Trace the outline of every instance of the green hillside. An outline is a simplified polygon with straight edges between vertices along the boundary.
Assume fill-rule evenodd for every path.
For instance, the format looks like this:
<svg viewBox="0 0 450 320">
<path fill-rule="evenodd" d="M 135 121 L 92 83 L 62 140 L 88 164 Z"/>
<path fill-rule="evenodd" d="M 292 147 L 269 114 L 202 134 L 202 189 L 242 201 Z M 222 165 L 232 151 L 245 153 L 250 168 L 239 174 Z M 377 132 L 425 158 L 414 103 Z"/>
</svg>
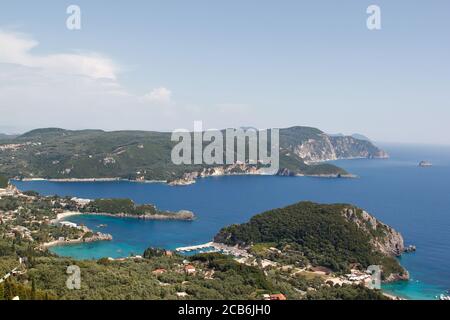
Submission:
<svg viewBox="0 0 450 320">
<path fill-rule="evenodd" d="M 33 130 L 14 139 L 0 142 L 0 173 L 9 177 L 28 178 L 36 177 L 58 179 L 115 178 L 153 180 L 171 180 L 179 178 L 185 173 L 201 171 L 206 166 L 200 165 L 174 165 L 171 160 L 171 151 L 176 143 L 171 141 L 171 134 L 161 132 L 127 131 L 106 132 L 99 130 L 89 130 L 73 131 L 55 128 Z M 311 153 L 323 155 L 324 161 L 336 152 L 330 150 L 330 141 L 324 133 L 317 129 L 302 127 L 294 127 L 280 130 L 280 170 L 285 175 L 303 174 L 310 175 L 344 175 L 345 171 L 331 164 L 307 164 L 297 151 L 300 146 L 309 141 L 314 141 Z M 339 157 L 360 155 L 365 156 L 376 155 L 378 148 L 367 142 L 363 142 L 349 137 L 350 141 L 337 141 L 336 145 L 340 151 Z M 345 145 L 349 147 L 342 149 L 341 145 Z"/>
<path fill-rule="evenodd" d="M 8 185 L 8 179 L 5 177 L 0 175 L 0 189 L 5 189 Z"/>
<path fill-rule="evenodd" d="M 335 271 L 348 271 L 351 264 L 357 263 L 366 268 L 370 265 L 383 265 L 386 276 L 392 273 L 403 273 L 404 271 L 394 258 L 383 254 L 377 250 L 374 244 L 387 245 L 384 241 L 391 229 L 378 222 L 376 229 L 366 229 L 360 226 L 366 226 L 367 222 L 362 217 L 362 210 L 349 205 L 340 204 L 332 205 L 323 205 L 307 202 L 302 202 L 285 208 L 272 210 L 255 216 L 247 223 L 239 225 L 235 225 L 222 229 L 215 238 L 215 241 L 225 243 L 229 245 L 237 245 L 245 246 L 258 244 L 271 243 L 283 250 L 300 253 L 311 265 L 328 267 Z M 355 218 L 351 221 L 342 213 L 349 208 L 355 212 Z"/>
</svg>

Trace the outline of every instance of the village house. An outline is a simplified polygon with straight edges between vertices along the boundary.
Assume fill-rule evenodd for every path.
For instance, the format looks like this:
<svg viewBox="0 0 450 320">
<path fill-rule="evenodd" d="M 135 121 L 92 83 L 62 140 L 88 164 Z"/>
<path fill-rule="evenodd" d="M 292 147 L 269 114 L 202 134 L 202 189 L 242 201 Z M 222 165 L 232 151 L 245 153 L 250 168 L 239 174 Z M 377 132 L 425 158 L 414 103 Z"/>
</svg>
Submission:
<svg viewBox="0 0 450 320">
<path fill-rule="evenodd" d="M 185 292 L 178 292 L 176 293 L 177 297 L 184 298 L 188 296 L 189 295 Z"/>
<path fill-rule="evenodd" d="M 212 280 L 214 276 L 215 271 L 213 270 L 209 270 L 204 273 L 204 278 L 210 280 Z"/>
<path fill-rule="evenodd" d="M 192 265 L 188 264 L 190 265 L 186 265 L 184 268 L 184 270 L 187 275 L 191 275 L 196 273 L 196 268 Z"/>
<path fill-rule="evenodd" d="M 282 301 L 287 300 L 286 296 L 280 293 L 281 294 L 274 294 L 270 295 L 270 300 L 273 301 Z"/>
<path fill-rule="evenodd" d="M 77 198 L 75 197 L 70 199 L 72 200 L 70 201 L 73 201 L 77 203 L 78 205 L 83 206 L 88 204 L 92 201 L 88 199 Z"/>
</svg>

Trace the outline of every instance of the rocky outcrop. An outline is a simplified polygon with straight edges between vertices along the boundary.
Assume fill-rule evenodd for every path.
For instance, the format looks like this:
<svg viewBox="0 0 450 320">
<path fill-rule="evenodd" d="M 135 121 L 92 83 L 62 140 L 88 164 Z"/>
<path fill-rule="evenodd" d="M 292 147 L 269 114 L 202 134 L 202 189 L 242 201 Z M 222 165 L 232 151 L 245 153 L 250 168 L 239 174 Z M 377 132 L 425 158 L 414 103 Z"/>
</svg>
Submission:
<svg viewBox="0 0 450 320">
<path fill-rule="evenodd" d="M 329 161 L 343 159 L 368 158 L 372 159 L 376 158 L 381 159 L 390 157 L 386 152 L 376 147 L 370 142 L 356 139 L 352 137 L 330 137 L 324 134 L 318 139 L 310 139 L 307 141 L 293 147 L 293 152 L 301 158 L 307 163 Z"/>
<path fill-rule="evenodd" d="M 404 273 L 400 274 L 401 273 L 392 273 L 385 278 L 384 281 L 386 283 L 390 283 L 400 281 L 408 281 L 410 278 L 410 276 L 409 272 L 405 270 Z"/>
<path fill-rule="evenodd" d="M 400 233 L 389 226 L 379 221 L 374 217 L 365 211 L 357 208 L 345 208 L 342 214 L 350 221 L 356 224 L 360 228 L 364 230 L 371 235 L 371 242 L 376 249 L 386 255 L 393 256 L 400 256 L 405 250 L 404 239 Z"/>
<path fill-rule="evenodd" d="M 360 140 L 350 136 L 345 136 L 343 137 L 329 137 L 331 143 L 333 147 L 337 159 L 354 158 L 376 158 L 381 159 L 389 157 L 387 153 L 377 147 L 369 141 L 365 140 Z"/>
<path fill-rule="evenodd" d="M 292 146 L 294 154 L 295 154 L 301 158 L 306 162 L 314 162 L 334 160 L 338 159 L 338 158 L 329 137 L 324 134 L 320 136 L 319 135 L 319 139 L 310 139 L 298 145 Z"/>
<path fill-rule="evenodd" d="M 83 241 L 81 242 L 88 243 L 100 241 L 112 241 L 113 239 L 112 235 L 99 232 L 97 232 L 87 237 L 83 237 Z"/>
<path fill-rule="evenodd" d="M 307 163 L 319 162 L 343 159 L 366 158 L 388 158 L 388 154 L 374 145 L 373 143 L 367 140 L 358 139 L 351 136 L 331 136 L 324 133 L 322 131 L 304 127 L 292 127 L 294 128 L 284 129 L 280 138 L 280 144 L 283 149 L 293 153 L 302 159 Z"/>
<path fill-rule="evenodd" d="M 290 176 L 295 176 L 296 174 L 297 173 L 293 172 L 290 170 L 286 168 L 283 168 L 279 170 L 278 175 L 281 176 L 289 177 Z"/>
<path fill-rule="evenodd" d="M 169 185 L 174 186 L 183 186 L 190 185 L 195 183 L 196 179 L 201 178 L 218 176 L 235 175 L 259 175 L 263 172 L 254 165 L 242 164 L 235 164 L 233 165 L 228 165 L 212 167 L 205 168 L 199 171 L 185 173 L 180 179 L 176 179 L 168 182 Z"/>
</svg>

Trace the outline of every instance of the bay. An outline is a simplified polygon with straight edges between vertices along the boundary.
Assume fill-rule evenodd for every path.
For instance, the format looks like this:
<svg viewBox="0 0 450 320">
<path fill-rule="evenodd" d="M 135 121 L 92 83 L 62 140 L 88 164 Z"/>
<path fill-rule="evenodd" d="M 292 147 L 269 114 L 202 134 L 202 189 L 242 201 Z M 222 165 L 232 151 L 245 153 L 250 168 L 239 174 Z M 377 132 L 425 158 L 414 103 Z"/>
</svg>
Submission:
<svg viewBox="0 0 450 320">
<path fill-rule="evenodd" d="M 152 203 L 165 210 L 191 210 L 198 216 L 194 222 L 176 221 L 146 221 L 98 216 L 76 216 L 68 220 L 85 225 L 97 231 L 112 233 L 114 241 L 64 246 L 51 248 L 55 253 L 80 259 L 95 259 L 103 257 L 122 257 L 141 253 L 149 246 L 173 249 L 177 247 L 209 242 L 222 227 L 232 224 L 245 222 L 256 213 L 306 200 L 324 203 L 351 203 L 361 207 L 402 233 L 407 244 L 415 244 L 419 251 L 401 257 L 401 263 L 410 271 L 412 278 L 409 282 L 385 285 L 383 290 L 412 299 L 432 299 L 450 289 L 450 147 L 403 145 L 382 145 L 392 156 L 386 160 L 341 160 L 334 163 L 357 175 L 358 179 L 335 179 L 303 177 L 249 176 L 216 177 L 197 180 L 197 184 L 181 187 L 173 187 L 156 183 L 112 182 L 80 182 L 66 183 L 43 181 L 14 181 L 20 190 L 34 190 L 46 195 L 74 196 L 82 198 L 130 198 L 139 203 Z M 434 167 L 422 168 L 417 165 L 422 160 L 432 161 Z"/>
</svg>

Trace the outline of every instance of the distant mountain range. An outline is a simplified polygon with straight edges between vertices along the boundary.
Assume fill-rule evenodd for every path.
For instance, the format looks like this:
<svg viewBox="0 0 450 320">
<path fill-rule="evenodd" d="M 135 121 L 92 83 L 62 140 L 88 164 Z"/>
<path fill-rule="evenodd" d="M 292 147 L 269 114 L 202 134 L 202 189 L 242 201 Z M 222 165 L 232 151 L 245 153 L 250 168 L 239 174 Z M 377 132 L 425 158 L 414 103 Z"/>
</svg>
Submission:
<svg viewBox="0 0 450 320">
<path fill-rule="evenodd" d="M 171 139 L 171 132 L 123 131 L 107 132 L 100 130 L 86 130 L 74 131 L 55 128 L 47 128 L 34 130 L 16 137 L 0 136 L 0 173 L 9 177 L 24 178 L 68 179 L 111 178 L 118 178 L 134 180 L 154 180 L 175 181 L 180 179 L 191 180 L 201 176 L 228 174 L 255 174 L 255 169 L 245 165 L 230 167 L 225 166 L 185 165 L 177 166 L 171 162 L 171 151 L 175 144 Z M 338 176 L 347 175 L 346 171 L 324 161 L 353 158 L 384 158 L 388 155 L 369 141 L 349 136 L 334 136 L 328 135 L 318 129 L 307 127 L 294 127 L 280 130 L 280 175 L 315 175 Z"/>
<path fill-rule="evenodd" d="M 356 139 L 366 141 L 370 141 L 372 140 L 367 137 L 367 136 L 357 133 L 355 133 L 350 136 Z M 344 137 L 345 135 L 341 133 L 337 133 L 339 134 L 328 134 L 329 136 L 334 137 Z"/>
</svg>

